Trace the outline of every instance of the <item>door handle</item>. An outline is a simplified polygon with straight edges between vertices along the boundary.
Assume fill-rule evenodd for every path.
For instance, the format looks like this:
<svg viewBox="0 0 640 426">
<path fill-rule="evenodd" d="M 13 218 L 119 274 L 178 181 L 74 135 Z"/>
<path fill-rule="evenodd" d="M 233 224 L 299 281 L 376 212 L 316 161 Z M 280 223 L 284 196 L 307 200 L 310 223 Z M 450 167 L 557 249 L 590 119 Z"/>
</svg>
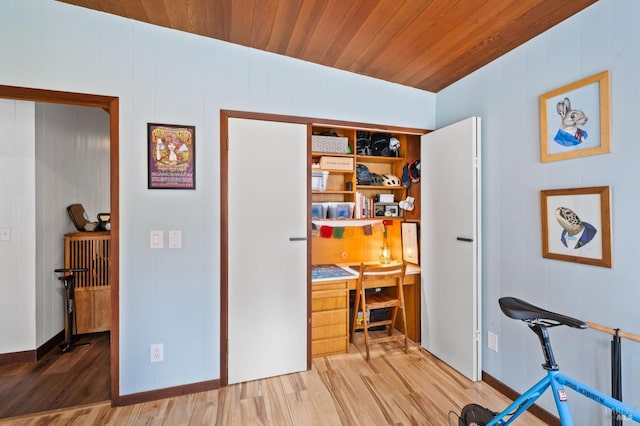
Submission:
<svg viewBox="0 0 640 426">
<path fill-rule="evenodd" d="M 305 237 L 291 237 L 290 236 L 289 241 L 305 241 L 308 239 Z"/>
<path fill-rule="evenodd" d="M 469 242 L 473 242 L 473 239 L 471 238 L 461 237 L 457 237 L 457 240 L 460 241 Z"/>
</svg>

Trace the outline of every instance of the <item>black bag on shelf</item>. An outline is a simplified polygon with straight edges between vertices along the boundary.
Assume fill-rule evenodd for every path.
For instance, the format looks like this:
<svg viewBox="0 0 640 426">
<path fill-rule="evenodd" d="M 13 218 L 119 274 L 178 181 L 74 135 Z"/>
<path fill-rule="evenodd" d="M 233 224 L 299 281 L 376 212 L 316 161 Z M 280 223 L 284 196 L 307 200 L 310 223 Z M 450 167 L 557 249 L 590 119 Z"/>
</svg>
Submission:
<svg viewBox="0 0 640 426">
<path fill-rule="evenodd" d="M 372 155 L 377 156 L 390 156 L 390 148 L 389 150 L 391 135 L 387 133 L 374 133 L 371 138 L 371 151 Z"/>
</svg>

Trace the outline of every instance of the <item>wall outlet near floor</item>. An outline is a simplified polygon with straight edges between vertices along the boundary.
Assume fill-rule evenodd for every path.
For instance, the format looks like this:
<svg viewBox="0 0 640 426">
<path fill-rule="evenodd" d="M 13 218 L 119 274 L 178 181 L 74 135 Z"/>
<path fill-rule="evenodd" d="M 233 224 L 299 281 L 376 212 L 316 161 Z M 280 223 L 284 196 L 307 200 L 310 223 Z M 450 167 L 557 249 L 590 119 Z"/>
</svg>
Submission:
<svg viewBox="0 0 640 426">
<path fill-rule="evenodd" d="M 163 348 L 163 344 L 161 343 L 159 344 L 151 344 L 150 349 L 150 362 L 162 362 L 164 359 Z"/>
<path fill-rule="evenodd" d="M 11 228 L 7 227 L 3 227 L 1 228 L 0 229 L 0 241 L 10 241 L 11 239 Z"/>
<path fill-rule="evenodd" d="M 498 335 L 490 331 L 488 333 L 488 347 L 489 349 L 495 351 L 493 352 L 498 352 Z"/>
</svg>

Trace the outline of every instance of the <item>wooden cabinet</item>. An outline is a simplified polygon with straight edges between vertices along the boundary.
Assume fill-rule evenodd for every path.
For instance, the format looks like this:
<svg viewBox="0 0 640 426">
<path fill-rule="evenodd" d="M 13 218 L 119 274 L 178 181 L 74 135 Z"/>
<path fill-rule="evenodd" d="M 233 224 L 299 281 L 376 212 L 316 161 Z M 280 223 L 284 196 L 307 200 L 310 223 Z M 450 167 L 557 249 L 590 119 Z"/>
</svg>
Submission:
<svg viewBox="0 0 640 426">
<path fill-rule="evenodd" d="M 80 334 L 106 331 L 110 330 L 111 318 L 111 302 L 110 261 L 111 257 L 110 232 L 76 232 L 65 235 L 65 268 L 88 268 L 87 272 L 76 273 L 75 280 L 75 315 L 74 334 Z"/>
<path fill-rule="evenodd" d="M 348 351 L 349 343 L 348 339 L 349 291 L 347 280 L 338 282 L 314 283 L 312 287 L 312 356 L 320 356 L 338 353 L 344 353 Z"/>
</svg>

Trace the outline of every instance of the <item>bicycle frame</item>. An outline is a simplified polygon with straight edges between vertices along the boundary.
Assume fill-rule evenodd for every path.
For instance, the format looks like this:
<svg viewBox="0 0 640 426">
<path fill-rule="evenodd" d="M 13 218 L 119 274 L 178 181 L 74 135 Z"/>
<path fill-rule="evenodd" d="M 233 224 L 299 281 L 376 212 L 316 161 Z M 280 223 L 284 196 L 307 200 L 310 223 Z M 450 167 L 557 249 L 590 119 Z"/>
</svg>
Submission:
<svg viewBox="0 0 640 426">
<path fill-rule="evenodd" d="M 620 401 L 606 395 L 563 374 L 556 370 L 547 370 L 547 375 L 516 400 L 487 424 L 487 426 L 505 426 L 510 424 L 525 411 L 551 386 L 560 421 L 563 426 L 574 426 L 568 403 L 565 386 L 603 406 L 607 407 L 619 415 L 640 423 L 640 411 L 627 405 Z"/>
</svg>

